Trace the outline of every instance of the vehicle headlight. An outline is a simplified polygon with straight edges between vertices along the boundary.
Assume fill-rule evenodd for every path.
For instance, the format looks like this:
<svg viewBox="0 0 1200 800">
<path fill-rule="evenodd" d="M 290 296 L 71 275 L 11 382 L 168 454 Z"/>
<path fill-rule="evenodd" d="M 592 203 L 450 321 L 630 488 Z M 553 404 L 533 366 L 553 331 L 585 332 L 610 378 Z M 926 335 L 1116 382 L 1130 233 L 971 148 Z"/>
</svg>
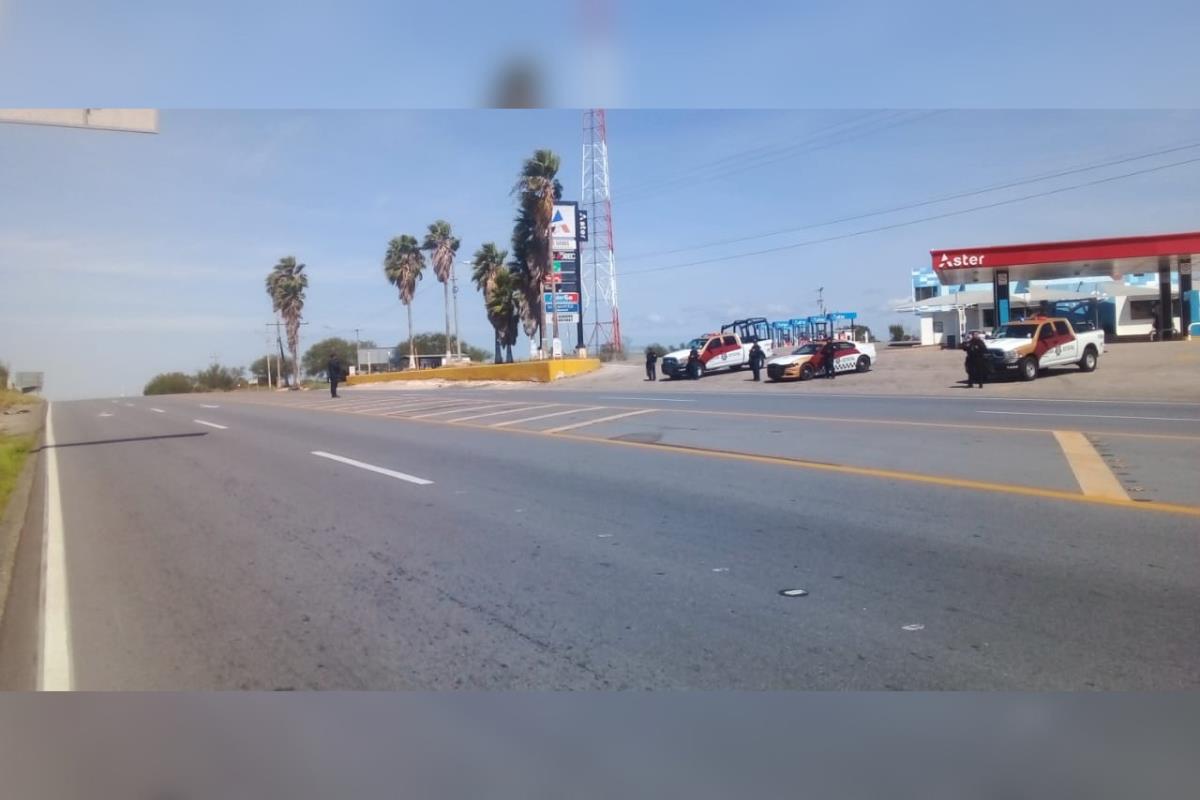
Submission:
<svg viewBox="0 0 1200 800">
<path fill-rule="evenodd" d="M 1018 359 L 1018 353 L 1015 351 L 1006 351 L 1004 357 L 1005 363 L 1015 363 Z"/>
</svg>

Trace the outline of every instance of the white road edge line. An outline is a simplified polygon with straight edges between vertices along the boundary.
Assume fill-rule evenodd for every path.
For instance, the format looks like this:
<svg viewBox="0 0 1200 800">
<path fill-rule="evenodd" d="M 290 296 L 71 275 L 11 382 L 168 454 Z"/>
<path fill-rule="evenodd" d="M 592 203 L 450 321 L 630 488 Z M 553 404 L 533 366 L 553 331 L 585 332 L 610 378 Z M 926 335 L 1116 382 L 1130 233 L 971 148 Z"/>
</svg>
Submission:
<svg viewBox="0 0 1200 800">
<path fill-rule="evenodd" d="M 1171 418 L 1136 416 L 1083 414 L 1048 412 L 1032 412 L 985 410 L 976 410 L 976 413 L 1000 415 L 1043 416 L 1081 418 L 1116 419 L 1154 421 L 1171 421 L 1200 423 L 1200 418 Z"/>
<path fill-rule="evenodd" d="M 46 483 L 45 535 L 43 546 L 42 634 L 38 689 L 42 691 L 70 691 L 73 687 L 73 665 L 71 649 L 68 591 L 66 580 L 64 532 L 57 454 L 52 417 L 54 404 L 50 403 L 47 409 L 45 445 L 46 451 Z"/>
<path fill-rule="evenodd" d="M 163 409 L 151 407 L 150 409 L 152 412 L 159 413 L 165 413 Z"/>
<path fill-rule="evenodd" d="M 212 409 L 216 409 L 221 407 L 219 405 L 209 404 L 200 404 L 200 407 L 205 408 Z"/>
<path fill-rule="evenodd" d="M 222 430 L 226 430 L 227 426 L 222 425 L 199 419 L 194 419 L 193 422 L 213 428 Z"/>
<path fill-rule="evenodd" d="M 311 451 L 312 455 L 352 466 L 408 482 L 418 485 L 432 485 L 433 481 L 396 471 L 376 466 L 345 457 L 321 451 Z"/>
</svg>

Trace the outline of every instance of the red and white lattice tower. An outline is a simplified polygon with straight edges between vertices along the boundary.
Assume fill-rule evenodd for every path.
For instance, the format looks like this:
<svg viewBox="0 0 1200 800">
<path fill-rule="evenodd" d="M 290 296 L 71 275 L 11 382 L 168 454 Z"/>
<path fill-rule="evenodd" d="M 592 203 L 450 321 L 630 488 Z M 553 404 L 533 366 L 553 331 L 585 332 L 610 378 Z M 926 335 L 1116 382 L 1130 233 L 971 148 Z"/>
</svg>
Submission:
<svg viewBox="0 0 1200 800">
<path fill-rule="evenodd" d="M 585 337 L 590 352 L 597 352 L 605 345 L 611 345 L 616 352 L 622 351 L 619 315 L 616 262 L 614 255 L 611 201 L 605 113 L 604 109 L 590 109 L 584 113 L 583 132 L 582 184 L 581 205 L 588 212 L 589 240 L 582 244 L 580 284 L 583 292 L 583 308 L 590 313 L 591 328 Z"/>
</svg>

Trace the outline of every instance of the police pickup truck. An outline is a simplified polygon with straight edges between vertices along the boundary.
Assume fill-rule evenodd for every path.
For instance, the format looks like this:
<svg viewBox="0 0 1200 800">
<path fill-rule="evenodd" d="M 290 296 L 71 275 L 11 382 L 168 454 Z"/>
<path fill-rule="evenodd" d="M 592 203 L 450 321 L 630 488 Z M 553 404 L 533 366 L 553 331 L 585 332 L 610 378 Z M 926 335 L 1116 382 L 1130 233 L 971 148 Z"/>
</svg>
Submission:
<svg viewBox="0 0 1200 800">
<path fill-rule="evenodd" d="M 711 333 L 691 340 L 685 349 L 670 352 L 663 356 L 661 364 L 663 374 L 672 379 L 687 378 L 687 364 L 690 352 L 694 348 L 699 354 L 699 376 L 720 369 L 737 370 L 749 365 L 749 354 L 755 342 L 744 341 L 739 334 L 723 331 L 720 333 Z M 772 355 L 773 349 L 771 341 L 767 340 L 757 342 L 764 353 L 764 360 Z"/>
<path fill-rule="evenodd" d="M 1076 365 L 1084 372 L 1094 371 L 1104 347 L 1104 334 L 1103 330 L 1077 331 L 1068 318 L 1036 317 L 999 326 L 986 341 L 988 362 L 995 373 L 1015 370 L 1022 381 L 1033 381 L 1042 368 Z"/>
</svg>

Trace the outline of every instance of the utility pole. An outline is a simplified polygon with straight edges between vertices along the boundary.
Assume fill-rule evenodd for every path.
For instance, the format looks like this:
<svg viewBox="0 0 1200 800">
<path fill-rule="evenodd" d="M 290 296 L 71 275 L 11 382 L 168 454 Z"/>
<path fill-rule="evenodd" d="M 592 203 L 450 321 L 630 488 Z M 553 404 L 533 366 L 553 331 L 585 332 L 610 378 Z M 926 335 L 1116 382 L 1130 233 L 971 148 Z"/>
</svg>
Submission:
<svg viewBox="0 0 1200 800">
<path fill-rule="evenodd" d="M 819 287 L 817 291 L 818 295 L 818 306 L 820 316 L 825 316 L 826 312 L 825 306 L 823 298 L 823 287 Z"/>
<path fill-rule="evenodd" d="M 357 372 L 359 368 L 361 360 L 360 351 L 361 351 L 360 336 L 360 328 L 354 328 L 356 337 L 355 342 L 355 371 Z"/>
<path fill-rule="evenodd" d="M 285 386 L 291 388 L 291 384 L 283 367 L 286 362 L 286 357 L 282 341 L 281 330 L 283 323 L 277 320 L 274 322 L 266 324 L 268 328 L 272 326 L 276 327 L 276 335 L 280 357 L 280 367 L 278 374 L 282 377 Z M 299 365 L 294 363 L 293 367 L 296 374 L 292 376 L 296 382 L 296 388 L 299 388 Z M 301 326 L 309 324 L 306 322 L 300 322 Z"/>
<path fill-rule="evenodd" d="M 552 303 L 552 334 L 550 354 L 552 359 L 554 356 L 554 342 L 559 340 L 559 324 L 557 303 L 558 285 L 553 282 L 553 270 L 550 274 L 551 281 L 550 288 L 550 292 Z M 547 263 L 552 266 L 553 262 L 553 243 L 552 239 L 553 227 L 552 225 L 546 229 Z"/>
<path fill-rule="evenodd" d="M 452 262 L 451 278 L 453 298 L 453 312 L 454 334 L 458 361 L 461 362 L 462 358 L 461 336 L 459 330 L 458 304 L 457 267 L 457 262 Z M 447 350 L 449 350 L 449 343 L 447 343 Z"/>
</svg>

